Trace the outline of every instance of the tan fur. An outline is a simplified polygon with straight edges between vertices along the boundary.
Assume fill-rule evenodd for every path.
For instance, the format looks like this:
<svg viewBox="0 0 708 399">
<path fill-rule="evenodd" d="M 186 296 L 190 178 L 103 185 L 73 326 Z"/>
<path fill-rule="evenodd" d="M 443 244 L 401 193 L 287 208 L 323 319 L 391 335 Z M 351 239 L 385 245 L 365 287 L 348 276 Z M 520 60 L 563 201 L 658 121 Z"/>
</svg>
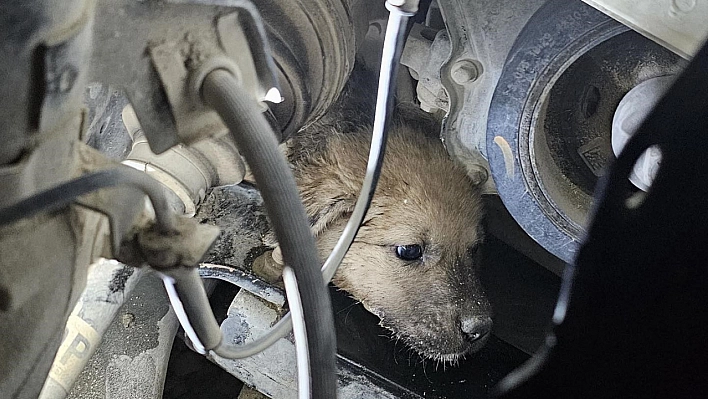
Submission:
<svg viewBox="0 0 708 399">
<path fill-rule="evenodd" d="M 482 239 L 481 227 L 482 209 L 480 190 L 468 178 L 464 170 L 451 160 L 439 139 L 428 137 L 416 127 L 397 125 L 390 133 L 383 169 L 371 208 L 349 252 L 335 276 L 334 283 L 362 302 L 367 309 L 380 317 L 382 324 L 424 356 L 445 361 L 454 361 L 465 354 L 479 349 L 487 338 L 471 343 L 460 330 L 461 320 L 475 316 L 490 318 L 489 305 L 478 281 L 475 257 L 472 253 Z M 309 148 L 307 143 L 291 144 L 289 157 L 323 259 L 329 254 L 347 222 L 360 190 L 368 156 L 370 136 L 367 128 L 358 133 L 340 134 L 332 132 L 313 138 L 306 138 L 316 150 L 305 154 L 293 154 L 293 149 Z M 421 262 L 406 262 L 395 255 L 396 245 L 420 244 L 426 249 Z"/>
</svg>

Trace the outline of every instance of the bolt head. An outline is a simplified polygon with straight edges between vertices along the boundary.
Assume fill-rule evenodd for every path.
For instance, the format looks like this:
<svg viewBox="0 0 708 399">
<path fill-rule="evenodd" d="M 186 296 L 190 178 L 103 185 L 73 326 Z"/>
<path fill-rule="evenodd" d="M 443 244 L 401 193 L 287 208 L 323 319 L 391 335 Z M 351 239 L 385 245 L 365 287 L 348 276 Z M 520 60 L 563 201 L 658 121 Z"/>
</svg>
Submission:
<svg viewBox="0 0 708 399">
<path fill-rule="evenodd" d="M 472 61 L 468 60 L 460 60 L 454 64 L 451 70 L 451 76 L 454 82 L 458 84 L 463 84 L 472 82 L 476 80 L 479 76 L 480 70 L 476 63 Z"/>
</svg>

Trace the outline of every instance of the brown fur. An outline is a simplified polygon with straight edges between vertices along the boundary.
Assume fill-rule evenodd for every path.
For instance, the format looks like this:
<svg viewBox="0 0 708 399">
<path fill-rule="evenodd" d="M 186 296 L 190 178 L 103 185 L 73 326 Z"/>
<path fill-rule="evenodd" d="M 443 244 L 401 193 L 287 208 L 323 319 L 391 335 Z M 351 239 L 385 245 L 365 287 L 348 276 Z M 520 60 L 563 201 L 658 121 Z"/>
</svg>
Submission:
<svg viewBox="0 0 708 399">
<path fill-rule="evenodd" d="M 482 319 L 491 325 L 489 304 L 477 278 L 476 250 L 483 236 L 480 225 L 482 214 L 481 193 L 462 169 L 451 160 L 439 139 L 431 137 L 431 123 L 410 123 L 411 119 L 397 121 L 390 134 L 382 172 L 372 205 L 356 238 L 333 280 L 336 285 L 347 291 L 370 311 L 381 318 L 381 324 L 421 354 L 436 360 L 453 361 L 482 347 L 487 337 L 472 341 L 462 330 L 467 321 Z M 311 126 L 288 142 L 288 154 L 323 259 L 328 255 L 339 237 L 352 211 L 361 187 L 368 155 L 371 128 L 350 129 L 346 134 L 331 125 Z M 424 246 L 424 255 L 420 261 L 405 261 L 396 257 L 395 246 L 417 244 Z"/>
</svg>

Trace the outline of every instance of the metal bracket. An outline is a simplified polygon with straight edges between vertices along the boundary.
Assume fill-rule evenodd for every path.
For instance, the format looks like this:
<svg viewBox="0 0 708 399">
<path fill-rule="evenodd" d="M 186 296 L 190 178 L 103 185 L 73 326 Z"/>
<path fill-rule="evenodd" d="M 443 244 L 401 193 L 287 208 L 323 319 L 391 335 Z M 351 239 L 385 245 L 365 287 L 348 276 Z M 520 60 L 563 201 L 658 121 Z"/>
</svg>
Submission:
<svg viewBox="0 0 708 399">
<path fill-rule="evenodd" d="M 487 180 L 483 188 L 486 193 L 496 193 L 492 179 L 488 179 L 489 167 L 486 157 L 486 122 L 489 105 L 507 55 L 515 39 L 527 20 L 546 1 L 536 0 L 523 2 L 511 1 L 439 0 L 439 8 L 443 15 L 451 46 L 449 55 L 440 68 L 440 80 L 449 97 L 449 111 L 443 123 L 443 136 L 446 147 L 451 154 L 468 166 L 468 173 L 480 181 Z"/>
<path fill-rule="evenodd" d="M 138 2 L 125 0 L 115 1 L 101 0 L 96 15 L 95 43 L 101 43 L 94 49 L 91 74 L 92 80 L 112 84 L 124 88 L 133 106 L 153 152 L 159 154 L 178 143 L 192 143 L 205 137 L 223 134 L 226 130 L 216 114 L 202 105 L 193 93 L 190 73 L 211 60 L 222 59 L 236 71 L 243 80 L 243 84 L 257 100 L 264 101 L 273 87 L 279 92 L 275 64 L 270 55 L 264 28 L 257 11 L 251 3 L 237 0 L 207 1 Z M 249 44 L 244 52 L 244 45 L 234 45 L 234 42 Z"/>
</svg>

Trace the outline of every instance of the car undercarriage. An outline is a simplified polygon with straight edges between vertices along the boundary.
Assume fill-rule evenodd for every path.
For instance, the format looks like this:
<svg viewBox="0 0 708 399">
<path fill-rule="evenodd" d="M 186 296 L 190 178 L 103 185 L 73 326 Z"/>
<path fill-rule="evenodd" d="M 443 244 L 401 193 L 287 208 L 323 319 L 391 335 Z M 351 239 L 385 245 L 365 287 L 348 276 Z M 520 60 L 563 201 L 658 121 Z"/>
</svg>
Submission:
<svg viewBox="0 0 708 399">
<path fill-rule="evenodd" d="M 365 1 L 361 0 L 109 0 L 1 0 L 0 9 L 0 285 L 0 398 L 142 398 L 237 397 L 241 398 L 704 397 L 708 390 L 702 371 L 708 369 L 707 212 L 703 199 L 708 197 L 708 46 L 708 3 L 692 0 Z M 364 222 L 380 175 L 394 103 L 412 105 L 440 120 L 439 137 L 448 153 L 482 189 L 485 211 L 481 279 L 493 310 L 494 327 L 485 348 L 456 362 L 430 360 L 399 343 L 364 306 L 329 283 Z M 378 73 L 378 94 L 367 171 L 341 238 L 322 268 L 308 220 L 280 145 L 325 117 L 344 92 L 356 63 Z M 277 252 L 265 245 L 272 228 L 279 241 Z M 284 271 L 273 269 L 274 252 L 283 254 Z"/>
</svg>

